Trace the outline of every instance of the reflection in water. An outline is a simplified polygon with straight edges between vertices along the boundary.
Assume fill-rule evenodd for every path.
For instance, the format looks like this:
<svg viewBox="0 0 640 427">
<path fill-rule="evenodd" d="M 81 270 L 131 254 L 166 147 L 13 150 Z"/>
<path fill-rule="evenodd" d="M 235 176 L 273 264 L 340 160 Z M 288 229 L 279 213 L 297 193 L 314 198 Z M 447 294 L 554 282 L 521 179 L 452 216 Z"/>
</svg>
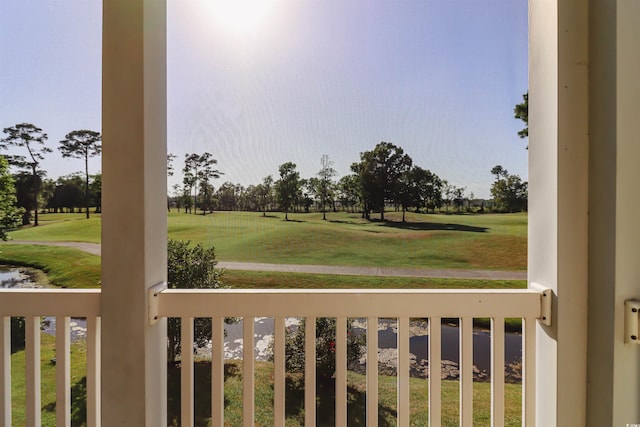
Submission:
<svg viewBox="0 0 640 427">
<path fill-rule="evenodd" d="M 34 281 L 33 274 L 30 274 L 26 269 L 11 267 L 0 267 L 0 288 L 43 288 L 43 285 Z M 71 340 L 86 339 L 86 321 L 84 318 L 78 319 L 75 318 L 70 320 L 70 334 Z M 41 326 L 42 331 L 53 336 L 56 330 L 56 321 L 55 317 L 44 317 Z"/>
<path fill-rule="evenodd" d="M 42 286 L 35 282 L 33 280 L 32 276 L 25 271 L 24 269 L 8 267 L 0 267 L 0 288 L 38 288 Z"/>
</svg>

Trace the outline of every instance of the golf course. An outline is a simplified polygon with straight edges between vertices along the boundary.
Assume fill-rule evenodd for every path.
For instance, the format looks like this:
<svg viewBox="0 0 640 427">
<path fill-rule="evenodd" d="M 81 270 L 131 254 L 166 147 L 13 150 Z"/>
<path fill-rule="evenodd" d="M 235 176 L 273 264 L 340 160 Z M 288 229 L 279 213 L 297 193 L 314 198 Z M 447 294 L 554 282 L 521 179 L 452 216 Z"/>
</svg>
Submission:
<svg viewBox="0 0 640 427">
<path fill-rule="evenodd" d="M 282 213 L 221 212 L 205 215 L 192 215 L 173 211 L 168 214 L 168 235 L 170 239 L 186 240 L 214 248 L 218 262 L 240 262 L 301 265 L 452 270 L 451 278 L 349 276 L 297 273 L 227 270 L 224 275 L 224 283 L 236 287 L 328 287 L 332 288 L 375 287 L 480 287 L 523 287 L 523 280 L 470 280 L 457 277 L 454 270 L 485 270 L 526 272 L 527 214 L 406 214 L 406 222 L 401 222 L 401 213 L 388 212 L 386 221 L 366 221 L 359 213 L 331 212 L 323 222 L 321 213 L 291 214 L 286 222 Z M 89 219 L 79 214 L 41 214 L 41 226 L 23 228 L 9 233 L 11 240 L 23 242 L 37 242 L 45 245 L 2 245 L 0 263 L 31 266 L 45 271 L 53 285 L 75 288 L 99 286 L 100 257 L 72 247 L 45 246 L 47 242 L 100 243 L 101 216 L 95 214 Z"/>
</svg>

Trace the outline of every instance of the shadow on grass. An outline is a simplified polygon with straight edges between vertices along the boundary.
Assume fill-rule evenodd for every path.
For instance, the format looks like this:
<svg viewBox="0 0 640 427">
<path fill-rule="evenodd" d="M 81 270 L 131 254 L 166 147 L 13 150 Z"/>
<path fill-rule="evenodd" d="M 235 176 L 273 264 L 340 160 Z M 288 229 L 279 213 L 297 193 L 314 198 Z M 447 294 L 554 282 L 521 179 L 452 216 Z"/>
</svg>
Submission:
<svg viewBox="0 0 640 427">
<path fill-rule="evenodd" d="M 71 391 L 71 427 L 77 427 L 86 426 L 86 413 L 87 409 L 86 404 L 86 395 L 87 391 L 86 386 L 86 377 L 83 377 L 72 386 Z M 42 410 L 53 413 L 56 411 L 56 402 L 54 401 L 44 406 Z"/>
<path fill-rule="evenodd" d="M 210 421 L 211 411 L 211 362 L 196 362 L 194 368 L 195 394 L 195 427 L 207 427 Z M 304 377 L 300 374 L 287 375 L 285 385 L 286 417 L 296 425 L 304 426 Z M 317 379 L 316 401 L 317 427 L 335 426 L 335 384 L 334 379 Z M 168 374 L 168 426 L 180 426 L 180 364 L 169 365 Z M 353 387 L 348 387 L 347 393 L 348 403 L 348 426 L 366 426 L 366 393 Z M 390 427 L 396 424 L 388 420 L 395 420 L 396 411 L 383 405 L 379 405 L 379 420 L 378 425 L 382 427 Z M 241 376 L 241 368 L 236 364 L 225 364 L 225 383 L 229 378 Z M 273 384 L 270 380 L 266 385 L 256 381 L 256 387 L 268 387 L 272 396 L 273 390 Z M 228 408 L 231 403 L 226 396 L 227 391 L 225 395 L 224 407 Z M 257 426 L 260 420 L 256 420 Z"/>
<path fill-rule="evenodd" d="M 354 221 L 334 220 L 329 220 L 329 222 L 339 224 L 364 225 L 371 223 L 401 229 L 423 231 L 450 231 L 473 232 L 487 232 L 490 228 L 482 227 L 478 227 L 460 224 L 450 223 L 417 222 L 403 222 L 387 220 L 372 219 L 365 223 L 359 223 Z"/>
<path fill-rule="evenodd" d="M 409 230 L 430 231 L 450 231 L 473 232 L 487 232 L 489 229 L 485 227 L 478 227 L 452 223 L 443 223 L 421 222 L 403 222 L 373 220 L 370 222 L 380 222 L 386 226 L 396 228 Z"/>
<path fill-rule="evenodd" d="M 335 426 L 335 382 L 333 378 L 325 379 L 317 378 L 316 396 L 316 423 L 317 427 Z M 286 381 L 286 417 L 296 420 L 300 426 L 304 425 L 304 379 L 302 375 L 288 375 Z M 353 387 L 347 387 L 347 421 L 349 426 L 366 426 L 366 393 Z M 378 426 L 383 427 L 395 426 L 395 422 L 389 422 L 396 419 L 396 411 L 379 403 L 378 410 Z"/>
</svg>

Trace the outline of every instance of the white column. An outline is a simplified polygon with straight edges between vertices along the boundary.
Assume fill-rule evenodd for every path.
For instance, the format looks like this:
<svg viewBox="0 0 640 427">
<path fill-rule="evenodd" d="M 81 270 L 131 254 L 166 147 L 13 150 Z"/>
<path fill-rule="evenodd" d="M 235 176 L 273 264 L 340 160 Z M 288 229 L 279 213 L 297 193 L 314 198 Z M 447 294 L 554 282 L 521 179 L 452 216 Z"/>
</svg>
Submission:
<svg viewBox="0 0 640 427">
<path fill-rule="evenodd" d="M 166 6 L 164 0 L 103 0 L 103 173 L 102 260 L 102 425 L 125 427 L 154 427 L 166 425 L 166 322 L 162 321 L 151 327 L 147 321 L 147 289 L 166 278 Z"/>
<path fill-rule="evenodd" d="M 624 343 L 623 307 L 625 299 L 640 298 L 640 269 L 638 244 L 640 237 L 638 186 L 640 182 L 640 147 L 636 131 L 640 118 L 637 102 L 640 96 L 640 53 L 636 47 L 639 38 L 640 6 L 637 1 L 621 0 L 591 1 L 591 50 L 591 96 L 590 119 L 591 125 L 590 256 L 589 287 L 588 426 L 623 425 L 640 422 L 640 346 Z"/>
<path fill-rule="evenodd" d="M 616 111 L 617 153 L 616 214 L 615 315 L 613 322 L 614 367 L 613 372 L 613 420 L 611 425 L 640 424 L 640 345 L 623 343 L 623 308 L 625 299 L 640 299 L 640 222 L 637 217 L 640 210 L 640 143 L 637 129 L 640 122 L 640 110 L 638 104 L 640 97 L 640 52 L 637 47 L 640 37 L 640 2 L 631 0 L 619 0 L 617 4 L 617 66 Z M 604 288 L 610 284 L 601 283 Z"/>
<path fill-rule="evenodd" d="M 553 326 L 549 327 L 537 326 L 536 425 L 541 426 L 583 427 L 586 423 L 587 278 L 588 264 L 588 5 L 586 0 L 530 0 L 530 24 L 529 167 L 529 281 L 539 283 L 554 290 Z"/>
</svg>

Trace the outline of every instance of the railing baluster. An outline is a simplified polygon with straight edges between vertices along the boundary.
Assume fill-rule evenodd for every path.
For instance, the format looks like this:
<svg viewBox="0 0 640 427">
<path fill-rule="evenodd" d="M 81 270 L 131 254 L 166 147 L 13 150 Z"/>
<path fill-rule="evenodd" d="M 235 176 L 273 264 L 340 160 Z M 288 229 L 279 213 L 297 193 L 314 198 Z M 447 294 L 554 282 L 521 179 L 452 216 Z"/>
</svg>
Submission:
<svg viewBox="0 0 640 427">
<path fill-rule="evenodd" d="M 429 427 L 441 427 L 441 318 L 432 316 L 429 320 L 429 346 L 428 350 L 429 376 Z"/>
<path fill-rule="evenodd" d="M 244 317 L 243 322 L 243 427 L 254 427 L 255 385 L 254 371 L 255 359 L 254 339 L 255 319 L 252 317 Z"/>
<path fill-rule="evenodd" d="M 378 317 L 367 317 L 367 337 L 366 341 L 367 347 L 367 363 L 366 367 L 367 395 L 367 413 L 366 422 L 369 427 L 378 427 Z"/>
<path fill-rule="evenodd" d="M 40 427 L 41 423 L 41 403 L 40 348 L 40 316 L 35 317 L 31 316 L 25 318 L 26 324 L 26 419 L 26 427 Z"/>
<path fill-rule="evenodd" d="M 492 427 L 504 427 L 504 401 L 505 379 L 505 362 L 504 358 L 505 352 L 505 344 L 504 339 L 505 335 L 504 328 L 504 318 L 500 317 L 494 317 L 491 321 L 491 400 L 492 405 L 491 416 Z"/>
<path fill-rule="evenodd" d="M 305 323 L 305 402 L 304 406 L 305 414 L 305 427 L 314 427 L 316 424 L 316 317 L 307 317 Z"/>
<path fill-rule="evenodd" d="M 181 319 L 181 414 L 181 427 L 190 427 L 194 426 L 194 359 L 193 355 L 194 343 L 194 319 L 191 317 L 186 317 Z"/>
<path fill-rule="evenodd" d="M 71 423 L 70 414 L 71 416 L 71 399 L 70 352 L 70 318 L 65 316 L 59 316 L 55 318 L 56 324 L 56 346 L 55 350 L 56 368 L 56 425 L 62 427 L 70 427 Z"/>
<path fill-rule="evenodd" d="M 11 333 L 11 318 L 8 316 L 0 316 L 0 425 L 5 426 L 11 426 L 11 343 L 10 339 Z"/>
<path fill-rule="evenodd" d="M 336 322 L 335 354 L 336 358 L 335 368 L 336 370 L 336 383 L 335 415 L 336 425 L 343 426 L 347 425 L 347 317 L 337 317 Z"/>
<path fill-rule="evenodd" d="M 212 371 L 211 375 L 212 379 L 211 384 L 212 390 L 211 394 L 212 402 L 212 426 L 224 426 L 224 317 L 212 317 Z"/>
<path fill-rule="evenodd" d="M 460 404 L 460 416 L 461 426 L 466 427 L 472 427 L 473 423 L 473 334 L 473 318 L 468 317 L 464 317 L 460 319 Z"/>
<path fill-rule="evenodd" d="M 284 317 L 279 316 L 274 318 L 274 427 L 285 427 L 285 377 L 286 373 L 285 364 L 285 321 Z"/>
<path fill-rule="evenodd" d="M 409 317 L 399 317 L 398 322 L 397 346 L 398 350 L 397 376 L 398 400 L 397 406 L 398 410 L 398 427 L 409 427 L 410 404 L 409 389 L 410 358 L 409 345 L 410 341 L 409 330 Z"/>
<path fill-rule="evenodd" d="M 532 318 L 523 318 L 523 336 L 522 340 L 523 344 L 522 359 L 522 388 L 523 392 L 522 403 L 522 425 L 528 427 L 535 426 L 535 368 L 535 348 L 536 320 Z"/>
<path fill-rule="evenodd" d="M 89 317 L 86 319 L 87 325 L 87 351 L 86 355 L 87 359 L 87 423 L 88 427 L 101 427 L 101 403 L 100 399 L 101 381 L 101 361 L 100 357 L 101 349 L 100 347 L 101 343 L 101 317 Z"/>
</svg>

